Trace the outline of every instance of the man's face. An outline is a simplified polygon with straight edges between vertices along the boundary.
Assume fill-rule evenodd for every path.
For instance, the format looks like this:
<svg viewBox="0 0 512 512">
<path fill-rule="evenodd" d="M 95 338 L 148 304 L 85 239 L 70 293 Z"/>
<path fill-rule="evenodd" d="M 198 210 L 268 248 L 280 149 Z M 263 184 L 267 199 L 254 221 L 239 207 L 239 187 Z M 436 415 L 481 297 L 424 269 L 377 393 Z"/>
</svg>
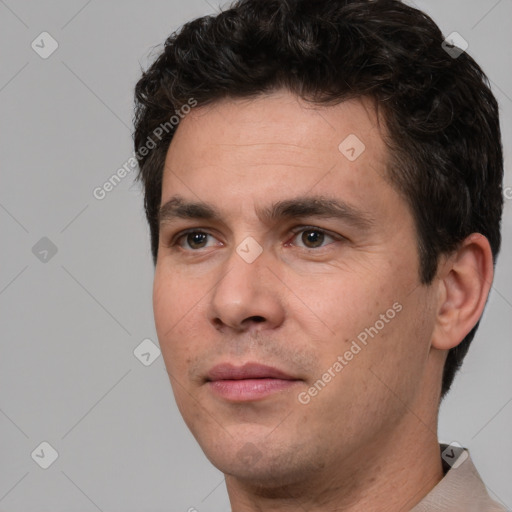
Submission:
<svg viewBox="0 0 512 512">
<path fill-rule="evenodd" d="M 337 467 L 341 462 L 365 460 L 376 446 L 383 446 L 414 420 L 418 425 L 426 401 L 424 389 L 431 371 L 430 340 L 434 323 L 432 288 L 420 285 L 415 227 L 407 205 L 385 178 L 388 153 L 370 101 L 353 100 L 329 107 L 313 106 L 282 90 L 256 99 L 226 100 L 193 110 L 181 123 L 168 151 L 163 177 L 162 206 L 174 198 L 181 199 L 166 206 L 161 226 L 153 299 L 157 333 L 179 410 L 210 461 L 225 473 L 270 486 Z M 186 203 L 205 203 L 217 214 L 212 217 L 197 208 L 185 208 Z M 311 202 L 312 198 L 339 203 L 338 214 L 326 210 L 323 201 Z"/>
</svg>

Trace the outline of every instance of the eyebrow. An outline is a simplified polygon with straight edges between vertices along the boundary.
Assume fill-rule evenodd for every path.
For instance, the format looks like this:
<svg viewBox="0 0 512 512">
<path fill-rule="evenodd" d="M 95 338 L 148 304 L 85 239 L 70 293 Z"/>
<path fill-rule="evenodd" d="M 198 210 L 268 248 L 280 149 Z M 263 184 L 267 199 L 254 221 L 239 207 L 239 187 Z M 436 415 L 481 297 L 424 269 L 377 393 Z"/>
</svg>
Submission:
<svg viewBox="0 0 512 512">
<path fill-rule="evenodd" d="M 258 208 L 256 212 L 261 221 L 269 224 L 278 220 L 306 217 L 335 218 L 343 220 L 362 230 L 369 230 L 375 223 L 375 219 L 367 213 L 341 200 L 315 195 L 317 196 L 303 196 L 279 201 L 267 207 Z M 178 218 L 187 219 L 199 219 L 215 221 L 222 221 L 222 214 L 214 205 L 200 201 L 188 201 L 180 196 L 174 196 L 160 207 L 158 214 L 158 224 L 169 223 Z"/>
</svg>

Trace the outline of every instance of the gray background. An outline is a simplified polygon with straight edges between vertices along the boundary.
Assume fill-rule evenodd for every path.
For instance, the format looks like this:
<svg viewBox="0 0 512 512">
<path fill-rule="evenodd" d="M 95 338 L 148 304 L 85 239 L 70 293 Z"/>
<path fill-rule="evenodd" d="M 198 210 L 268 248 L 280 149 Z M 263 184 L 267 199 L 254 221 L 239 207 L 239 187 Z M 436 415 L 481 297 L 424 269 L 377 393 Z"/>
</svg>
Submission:
<svg viewBox="0 0 512 512">
<path fill-rule="evenodd" d="M 0 511 L 186 511 L 192 507 L 199 511 L 230 511 L 222 474 L 210 465 L 185 426 L 176 407 L 161 355 L 147 367 L 134 356 L 133 350 L 147 337 L 157 343 L 153 322 L 151 296 L 153 272 L 141 193 L 131 173 L 101 201 L 94 198 L 93 189 L 103 184 L 132 155 L 131 132 L 133 86 L 155 47 L 186 20 L 218 10 L 213 0 L 120 1 L 81 0 L 63 1 L 0 0 L 0 152 L 1 156 L 0 221 L 2 243 L 0 275 L 1 344 L 0 373 Z M 508 193 L 503 220 L 503 247 L 491 296 L 478 333 L 463 368 L 441 410 L 440 439 L 445 442 L 456 441 L 469 448 L 478 469 L 494 498 L 512 508 L 512 379 L 511 364 L 512 300 L 512 177 L 510 166 L 512 115 L 511 30 L 512 0 L 417 0 L 416 5 L 431 15 L 446 35 L 457 30 L 469 43 L 468 52 L 480 63 L 488 75 L 501 107 Z M 42 59 L 30 46 L 43 30 L 49 32 L 60 46 L 48 59 Z M 30 455 L 45 440 L 58 452 L 58 457 L 48 469 L 42 469 Z M 45 240 L 32 249 L 45 236 L 57 247 L 57 253 L 44 256 Z"/>
</svg>

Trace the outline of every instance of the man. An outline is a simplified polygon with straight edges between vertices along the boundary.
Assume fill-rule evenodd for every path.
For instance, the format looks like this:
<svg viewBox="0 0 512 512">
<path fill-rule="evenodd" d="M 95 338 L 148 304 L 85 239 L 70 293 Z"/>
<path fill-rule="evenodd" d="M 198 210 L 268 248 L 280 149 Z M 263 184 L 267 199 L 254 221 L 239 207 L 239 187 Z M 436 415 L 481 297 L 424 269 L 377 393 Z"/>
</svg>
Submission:
<svg viewBox="0 0 512 512">
<path fill-rule="evenodd" d="M 166 41 L 165 49 L 136 85 L 135 141 L 156 268 L 153 299 L 156 329 L 180 413 L 210 461 L 225 474 L 232 511 L 488 511 L 505 509 L 491 500 L 465 449 L 437 444 L 437 411 L 473 338 L 488 296 L 500 243 L 503 164 L 497 104 L 477 63 L 443 36 L 430 17 L 396 0 L 268 0 L 242 0 L 220 14 L 191 21 Z"/>
</svg>

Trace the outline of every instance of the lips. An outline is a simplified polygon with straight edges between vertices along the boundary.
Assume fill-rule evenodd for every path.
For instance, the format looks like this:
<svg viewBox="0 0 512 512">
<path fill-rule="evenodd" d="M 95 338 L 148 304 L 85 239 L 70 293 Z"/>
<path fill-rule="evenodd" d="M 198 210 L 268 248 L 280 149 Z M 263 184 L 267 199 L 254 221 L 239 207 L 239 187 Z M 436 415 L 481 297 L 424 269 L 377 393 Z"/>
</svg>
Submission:
<svg viewBox="0 0 512 512">
<path fill-rule="evenodd" d="M 276 368 L 256 363 L 246 363 L 245 365 L 238 367 L 228 363 L 220 364 L 214 367 L 207 373 L 207 381 L 230 380 L 257 379 L 266 379 L 296 380 L 295 378 Z"/>
<path fill-rule="evenodd" d="M 287 374 L 283 371 L 276 368 L 256 363 L 247 363 L 242 366 L 236 366 L 226 363 L 213 367 L 208 373 L 206 379 L 206 383 L 209 389 L 216 395 L 226 400 L 233 402 L 239 402 L 260 400 L 288 389 L 298 383 L 301 380 Z"/>
</svg>

